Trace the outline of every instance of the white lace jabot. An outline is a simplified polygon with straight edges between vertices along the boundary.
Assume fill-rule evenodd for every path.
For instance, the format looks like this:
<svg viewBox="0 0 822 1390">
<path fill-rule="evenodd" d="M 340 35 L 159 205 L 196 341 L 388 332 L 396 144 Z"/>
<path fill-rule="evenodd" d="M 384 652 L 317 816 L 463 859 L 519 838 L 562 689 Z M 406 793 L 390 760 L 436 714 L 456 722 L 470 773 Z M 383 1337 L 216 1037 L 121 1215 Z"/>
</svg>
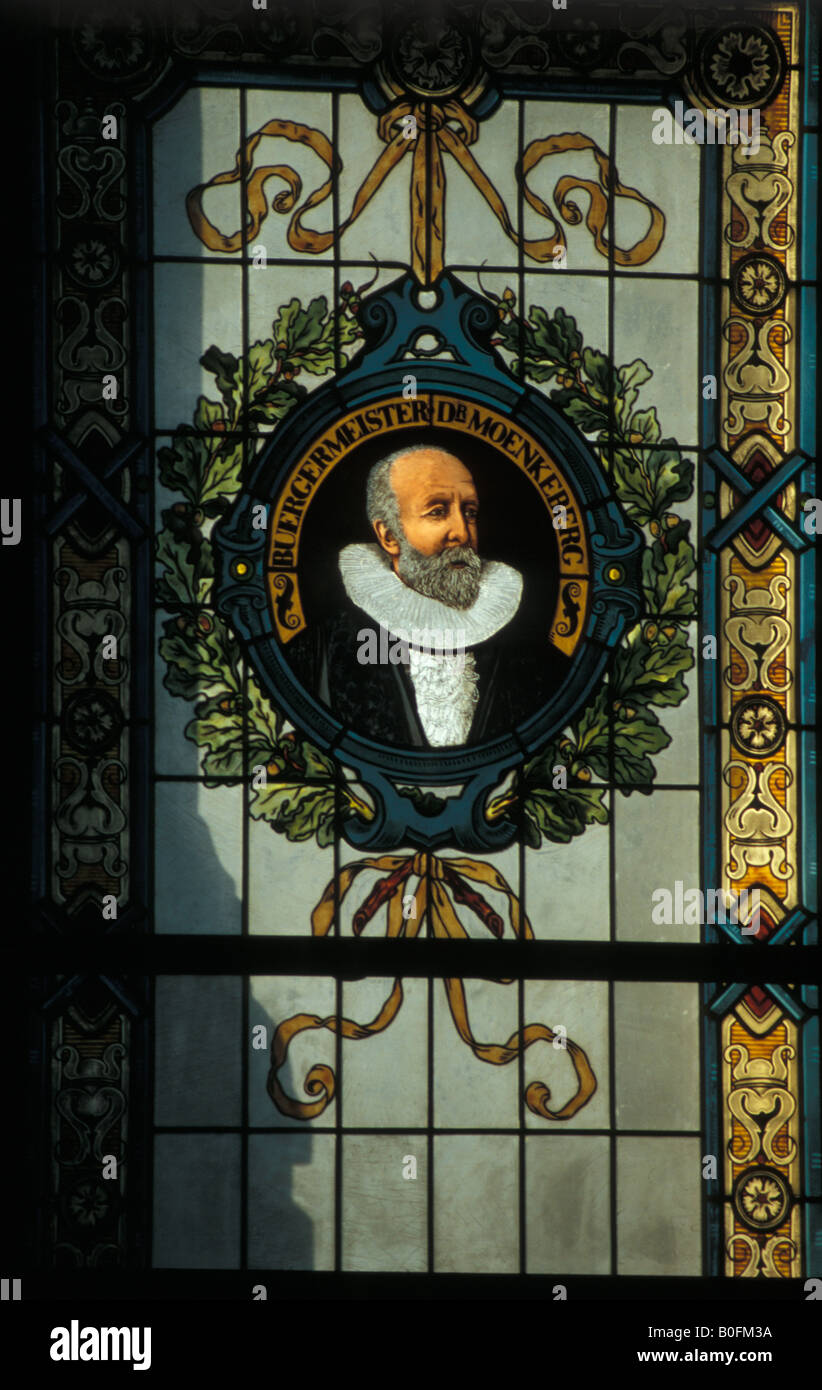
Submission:
<svg viewBox="0 0 822 1390">
<path fill-rule="evenodd" d="M 477 599 L 469 609 L 458 609 L 412 590 L 395 574 L 388 559 L 378 545 L 356 544 L 343 548 L 338 562 L 347 596 L 382 628 L 410 639 L 409 672 L 414 689 L 419 716 L 428 741 L 434 747 L 464 744 L 469 734 L 479 696 L 476 663 L 470 647 L 493 636 L 513 618 L 520 604 L 523 578 L 516 570 L 500 562 L 487 562 L 483 567 Z M 432 634 L 441 633 L 451 651 L 421 650 L 413 644 L 413 633 L 426 633 L 433 646 Z M 453 647 L 464 649 L 454 655 Z"/>
</svg>

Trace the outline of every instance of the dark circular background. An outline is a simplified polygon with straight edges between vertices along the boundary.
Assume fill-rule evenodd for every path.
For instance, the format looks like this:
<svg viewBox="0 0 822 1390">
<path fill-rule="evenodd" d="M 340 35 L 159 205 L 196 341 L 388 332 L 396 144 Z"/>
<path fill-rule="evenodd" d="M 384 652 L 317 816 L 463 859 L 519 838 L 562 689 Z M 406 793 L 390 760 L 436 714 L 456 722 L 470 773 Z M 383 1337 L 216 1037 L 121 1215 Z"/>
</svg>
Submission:
<svg viewBox="0 0 822 1390">
<path fill-rule="evenodd" d="M 339 611 L 347 602 L 337 561 L 342 547 L 356 542 L 377 543 L 366 516 L 366 482 L 372 464 L 398 450 L 425 444 L 451 452 L 466 465 L 474 478 L 479 500 L 478 551 L 482 560 L 499 560 L 515 567 L 523 576 L 523 596 L 518 615 L 524 630 L 546 640 L 558 597 L 558 533 L 553 529 L 551 512 L 539 497 L 534 485 L 511 459 L 492 446 L 462 432 L 437 426 L 414 430 L 387 431 L 361 445 L 339 463 L 321 485 L 304 518 L 298 573 L 302 603 L 308 626 Z"/>
<path fill-rule="evenodd" d="M 789 1217 L 793 1196 L 789 1182 L 779 1170 L 761 1165 L 742 1170 L 737 1177 L 733 1189 L 733 1200 L 738 1216 L 751 1229 L 763 1231 L 774 1230 Z M 773 1182 L 778 1191 L 779 1207 L 774 1215 L 756 1218 L 744 1207 L 744 1193 L 757 1179 Z"/>
<path fill-rule="evenodd" d="M 786 69 L 784 50 L 778 38 L 766 25 L 742 23 L 734 20 L 704 34 L 697 49 L 697 69 L 702 90 L 721 107 L 742 109 L 766 106 L 772 101 L 782 84 Z M 715 59 L 727 70 L 725 75 L 717 75 L 712 71 Z M 754 87 L 754 77 L 759 85 Z"/>
<path fill-rule="evenodd" d="M 786 297 L 788 285 L 786 273 L 780 262 L 767 252 L 756 251 L 747 254 L 738 260 L 732 269 L 730 286 L 731 294 L 737 306 L 750 315 L 762 317 L 773 313 L 781 304 Z M 754 273 L 758 270 L 769 270 L 776 282 L 776 287 L 765 301 L 758 305 L 752 302 L 742 285 L 743 276 L 749 267 Z"/>
</svg>

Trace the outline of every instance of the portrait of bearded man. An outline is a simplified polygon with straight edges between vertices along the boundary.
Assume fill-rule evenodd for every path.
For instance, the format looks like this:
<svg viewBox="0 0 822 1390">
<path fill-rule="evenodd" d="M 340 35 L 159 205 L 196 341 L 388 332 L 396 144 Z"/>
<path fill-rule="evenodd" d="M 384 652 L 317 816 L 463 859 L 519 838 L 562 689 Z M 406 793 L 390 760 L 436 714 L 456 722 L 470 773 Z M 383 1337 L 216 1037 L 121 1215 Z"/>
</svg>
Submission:
<svg viewBox="0 0 822 1390">
<path fill-rule="evenodd" d="M 379 742 L 415 748 L 449 748 L 480 742 L 507 733 L 546 703 L 565 675 L 569 660 L 549 643 L 550 613 L 537 628 L 522 622 L 523 574 L 510 564 L 481 558 L 478 546 L 479 501 L 472 472 L 460 458 L 431 444 L 397 450 L 371 467 L 367 482 L 366 511 L 376 542 L 345 545 L 338 556 L 345 601 L 340 611 L 316 623 L 291 644 L 288 653 L 295 675 L 352 731 Z"/>
</svg>

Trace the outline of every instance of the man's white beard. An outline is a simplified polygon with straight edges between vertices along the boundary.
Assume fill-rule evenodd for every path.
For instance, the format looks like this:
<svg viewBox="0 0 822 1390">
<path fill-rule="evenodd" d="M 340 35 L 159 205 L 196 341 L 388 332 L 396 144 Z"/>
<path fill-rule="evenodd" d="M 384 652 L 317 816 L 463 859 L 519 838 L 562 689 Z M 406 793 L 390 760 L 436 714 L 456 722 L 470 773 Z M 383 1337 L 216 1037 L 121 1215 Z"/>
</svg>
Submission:
<svg viewBox="0 0 822 1390">
<path fill-rule="evenodd" d="M 418 552 L 403 535 L 399 538 L 400 552 L 396 571 L 406 585 L 424 595 L 459 609 L 468 609 L 474 604 L 479 592 L 483 563 L 475 550 L 469 544 L 444 550 L 437 555 L 427 556 Z M 465 568 L 455 567 L 459 561 Z"/>
</svg>

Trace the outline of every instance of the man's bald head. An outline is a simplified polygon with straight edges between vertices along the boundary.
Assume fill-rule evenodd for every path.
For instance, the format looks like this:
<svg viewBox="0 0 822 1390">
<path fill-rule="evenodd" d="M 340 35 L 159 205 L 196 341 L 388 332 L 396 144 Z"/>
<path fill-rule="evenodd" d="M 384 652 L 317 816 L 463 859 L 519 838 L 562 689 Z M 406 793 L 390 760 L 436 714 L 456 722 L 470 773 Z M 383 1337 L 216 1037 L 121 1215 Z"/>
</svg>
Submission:
<svg viewBox="0 0 822 1390">
<path fill-rule="evenodd" d="M 398 454 L 391 467 L 390 482 L 401 512 L 420 495 L 427 497 L 442 488 L 456 487 L 463 495 L 476 497 L 472 475 L 465 465 L 455 456 L 444 450 L 431 447 L 422 447 Z"/>
<path fill-rule="evenodd" d="M 461 525 L 457 527 L 457 539 L 450 544 L 476 544 L 475 524 L 478 508 L 477 496 L 471 472 L 455 455 L 434 446 L 422 445 L 395 452 L 372 467 L 367 483 L 367 513 L 374 530 L 381 521 L 395 538 L 408 533 L 408 525 L 414 526 L 426 519 L 443 520 L 446 510 L 461 515 L 468 524 L 464 536 Z M 428 537 L 407 538 L 424 553 L 438 553 L 446 542 L 432 532 Z"/>
<path fill-rule="evenodd" d="M 481 566 L 477 552 L 478 497 L 470 470 L 455 455 L 432 445 L 422 445 L 396 452 L 373 467 L 368 479 L 367 502 L 368 515 L 381 547 L 400 578 L 411 587 L 458 607 L 470 607 L 478 591 Z"/>
</svg>

